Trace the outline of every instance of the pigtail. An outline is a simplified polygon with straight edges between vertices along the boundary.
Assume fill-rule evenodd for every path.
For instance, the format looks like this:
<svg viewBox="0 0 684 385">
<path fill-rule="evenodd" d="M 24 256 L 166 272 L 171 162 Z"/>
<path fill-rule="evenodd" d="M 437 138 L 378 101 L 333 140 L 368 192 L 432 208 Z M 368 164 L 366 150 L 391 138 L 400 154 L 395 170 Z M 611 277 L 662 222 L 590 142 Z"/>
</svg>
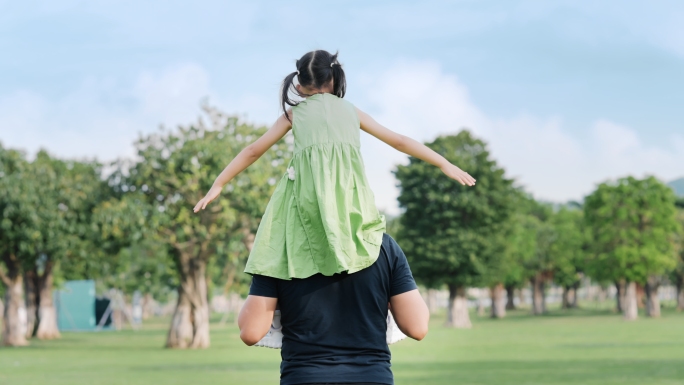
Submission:
<svg viewBox="0 0 684 385">
<path fill-rule="evenodd" d="M 281 88 L 281 96 L 280 101 L 282 109 L 288 121 L 293 122 L 287 112 L 287 106 L 296 106 L 300 103 L 290 98 L 291 93 L 301 97 L 306 97 L 311 95 L 305 95 L 298 92 L 294 84 L 294 79 L 296 75 L 300 85 L 308 87 L 320 87 L 333 80 L 333 94 L 341 98 L 345 97 L 346 89 L 346 80 L 344 71 L 341 65 L 337 60 L 338 53 L 332 55 L 325 50 L 310 51 L 295 62 L 297 70 L 284 78 Z"/>
<path fill-rule="evenodd" d="M 281 88 L 281 103 L 282 109 L 285 115 L 286 119 L 292 123 L 292 122 L 288 113 L 286 105 L 294 107 L 294 106 L 298 105 L 298 102 L 294 101 L 290 98 L 290 91 L 296 92 L 294 84 L 294 80 L 295 76 L 297 76 L 299 71 L 296 71 L 288 75 L 287 75 L 283 81 Z"/>
<path fill-rule="evenodd" d="M 344 71 L 341 64 L 337 60 L 338 53 L 331 56 L 331 60 L 332 78 L 334 83 L 333 90 L 333 94 L 341 98 L 345 97 L 346 89 L 346 79 Z"/>
</svg>

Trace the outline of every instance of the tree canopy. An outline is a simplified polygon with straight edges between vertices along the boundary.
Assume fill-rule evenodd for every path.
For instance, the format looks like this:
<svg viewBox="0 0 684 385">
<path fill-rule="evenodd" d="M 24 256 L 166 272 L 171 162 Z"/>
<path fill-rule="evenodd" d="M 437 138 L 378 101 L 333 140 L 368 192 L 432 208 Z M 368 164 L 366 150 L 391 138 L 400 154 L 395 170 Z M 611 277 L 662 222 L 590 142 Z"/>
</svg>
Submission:
<svg viewBox="0 0 684 385">
<path fill-rule="evenodd" d="M 675 266 L 674 239 L 678 226 L 676 219 L 675 198 L 671 189 L 653 177 L 640 180 L 632 177 L 627 177 L 612 183 L 603 183 L 591 194 L 586 199 L 584 209 L 586 222 L 591 240 L 591 256 L 590 263 L 591 275 L 596 278 L 609 280 L 624 279 L 628 281 L 644 283 L 650 275 L 664 273 Z"/>
<path fill-rule="evenodd" d="M 505 249 L 504 239 L 501 235 L 506 229 L 506 223 L 513 211 L 515 196 L 512 180 L 506 178 L 503 171 L 491 157 L 484 141 L 475 138 L 469 131 L 465 130 L 456 135 L 439 137 L 427 145 L 449 161 L 465 170 L 477 180 L 477 186 L 467 187 L 445 176 L 440 169 L 415 158 L 410 158 L 408 165 L 398 167 L 395 174 L 400 184 L 399 204 L 405 211 L 401 218 L 399 240 L 409 260 L 416 279 L 431 287 L 447 283 L 453 295 L 464 287 L 481 284 L 488 268 L 497 264 Z"/>
<path fill-rule="evenodd" d="M 138 160 L 131 165 L 123 165 L 110 179 L 110 183 L 123 199 L 131 195 L 139 197 L 141 205 L 145 205 L 147 214 L 145 221 L 155 225 L 148 227 L 147 234 L 167 246 L 179 278 L 179 300 L 167 341 L 168 347 L 205 347 L 209 346 L 207 291 L 208 265 L 218 255 L 231 255 L 239 245 L 242 249 L 242 257 L 246 256 L 265 206 L 276 183 L 284 174 L 290 147 L 285 141 L 281 141 L 226 186 L 223 195 L 204 210 L 196 214 L 192 210 L 195 204 L 211 186 L 216 176 L 239 152 L 265 132 L 266 127 L 255 127 L 210 108 L 205 108 L 206 116 L 195 125 L 157 133 L 142 138 L 137 142 Z M 237 269 L 241 265 L 232 260 L 227 269 Z"/>
</svg>

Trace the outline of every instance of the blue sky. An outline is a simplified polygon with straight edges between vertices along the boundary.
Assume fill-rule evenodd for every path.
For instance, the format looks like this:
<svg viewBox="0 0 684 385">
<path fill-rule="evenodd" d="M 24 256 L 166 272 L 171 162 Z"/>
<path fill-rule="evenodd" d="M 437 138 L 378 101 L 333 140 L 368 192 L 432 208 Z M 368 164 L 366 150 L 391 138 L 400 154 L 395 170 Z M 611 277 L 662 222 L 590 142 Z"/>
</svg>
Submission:
<svg viewBox="0 0 684 385">
<path fill-rule="evenodd" d="M 283 77 L 294 69 L 294 60 L 310 49 L 338 50 L 348 75 L 348 99 L 390 128 L 424 141 L 467 126 L 490 143 L 493 156 L 530 191 L 540 198 L 557 201 L 579 199 L 601 181 L 626 175 L 654 174 L 667 181 L 684 174 L 684 28 L 684 1 L 507 1 L 339 2 L 301 1 L 284 2 L 170 1 L 0 1 L 0 141 L 6 146 L 21 147 L 33 154 L 40 146 L 60 156 L 112 159 L 133 154 L 132 142 L 140 132 L 152 132 L 161 124 L 172 126 L 196 120 L 204 97 L 225 111 L 239 114 L 256 123 L 268 124 L 278 116 L 278 86 Z M 369 138 L 364 138 L 364 155 L 379 207 L 396 213 L 396 187 L 390 169 L 407 158 Z"/>
</svg>

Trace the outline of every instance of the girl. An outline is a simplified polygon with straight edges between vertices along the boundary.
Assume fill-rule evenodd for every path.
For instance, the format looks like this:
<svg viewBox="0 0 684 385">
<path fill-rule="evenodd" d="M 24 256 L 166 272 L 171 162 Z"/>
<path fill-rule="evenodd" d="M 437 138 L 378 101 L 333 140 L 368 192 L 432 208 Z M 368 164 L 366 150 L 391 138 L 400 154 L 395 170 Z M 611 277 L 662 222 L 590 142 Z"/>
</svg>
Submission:
<svg viewBox="0 0 684 385">
<path fill-rule="evenodd" d="M 291 129 L 294 135 L 294 154 L 285 174 L 279 182 L 261 220 L 246 267 L 244 272 L 283 279 L 306 278 L 318 273 L 328 276 L 342 272 L 353 273 L 372 265 L 378 257 L 385 227 L 385 219 L 376 208 L 373 194 L 368 185 L 360 150 L 360 129 L 406 154 L 421 159 L 439 168 L 448 176 L 465 185 L 472 186 L 476 183 L 472 177 L 423 144 L 385 128 L 349 102 L 343 99 L 346 89 L 345 72 L 335 56 L 323 50 L 308 52 L 296 62 L 296 70 L 284 79 L 281 92 L 281 103 L 284 113 L 263 136 L 243 150 L 220 174 L 207 194 L 195 205 L 194 212 L 202 210 L 221 193 L 223 186 L 254 162 Z M 290 98 L 291 91 L 305 100 L 297 102 Z"/>
</svg>

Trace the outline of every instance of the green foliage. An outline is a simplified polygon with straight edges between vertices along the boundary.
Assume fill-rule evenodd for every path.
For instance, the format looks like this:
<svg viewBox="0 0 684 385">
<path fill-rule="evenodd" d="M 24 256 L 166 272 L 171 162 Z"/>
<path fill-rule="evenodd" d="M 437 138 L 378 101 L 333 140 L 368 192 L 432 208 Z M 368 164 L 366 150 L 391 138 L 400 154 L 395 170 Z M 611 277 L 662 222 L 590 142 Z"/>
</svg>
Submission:
<svg viewBox="0 0 684 385">
<path fill-rule="evenodd" d="M 533 260 L 536 254 L 537 244 L 537 234 L 540 221 L 537 217 L 531 215 L 520 208 L 511 218 L 509 224 L 510 228 L 506 251 L 505 266 L 505 274 L 503 282 L 506 286 L 521 287 L 525 285 L 533 272 L 526 267 L 529 261 Z"/>
<path fill-rule="evenodd" d="M 120 289 L 123 293 L 130 294 L 138 291 L 144 294 L 150 293 L 154 298 L 162 299 L 167 297 L 171 288 L 175 288 L 178 284 L 178 277 L 173 268 L 173 262 L 165 246 L 154 240 L 143 240 L 123 249 L 116 256 L 117 263 L 112 266 L 115 270 L 102 275 L 101 282 L 107 287 Z"/>
<path fill-rule="evenodd" d="M 556 261 L 554 253 L 554 246 L 557 240 L 557 233 L 551 221 L 553 214 L 553 209 L 550 204 L 535 203 L 533 212 L 526 221 L 529 230 L 531 230 L 534 241 L 533 247 L 527 259 L 522 261 L 524 267 L 530 276 L 540 273 L 545 277 L 550 277 L 554 268 Z"/>
<path fill-rule="evenodd" d="M 234 268 L 238 268 L 247 255 L 243 241 L 255 231 L 267 202 L 277 181 L 283 176 L 290 151 L 289 145 L 284 141 L 278 143 L 262 157 L 225 187 L 223 195 L 198 214 L 192 212 L 193 207 L 213 184 L 214 179 L 231 160 L 243 149 L 266 131 L 265 127 L 255 127 L 207 107 L 205 110 L 209 125 L 203 119 L 196 125 L 171 131 L 163 131 L 142 138 L 137 142 L 138 158 L 132 165 L 121 164 L 119 170 L 110 179 L 110 185 L 122 196 L 121 210 L 138 211 L 135 221 L 146 224 L 136 232 L 125 230 L 121 234 L 143 234 L 154 239 L 157 244 L 164 244 L 174 261 L 178 264 L 181 254 L 207 261 L 218 255 L 223 258 L 219 268 L 231 263 Z M 130 228 L 122 217 L 120 228 Z M 117 226 L 112 226 L 112 235 L 116 230 Z"/>
<path fill-rule="evenodd" d="M 158 239 L 155 235 L 154 229 L 159 220 L 158 212 L 146 202 L 142 192 L 132 192 L 119 197 L 113 197 L 102 202 L 94 209 L 93 214 L 91 247 L 88 252 L 91 257 L 86 260 L 91 262 L 90 276 L 98 279 L 98 288 L 116 288 L 129 295 L 136 291 L 152 294 L 157 299 L 166 298 L 171 288 L 178 286 L 178 277 L 173 268 L 173 261 L 170 256 L 168 245 Z"/>
<path fill-rule="evenodd" d="M 36 252 L 32 241 L 39 236 L 36 232 L 38 219 L 33 209 L 37 203 L 37 196 L 31 193 L 31 178 L 27 177 L 30 164 L 25 158 L 25 154 L 16 150 L 6 149 L 0 146 L 0 255 L 5 261 L 10 255 L 25 264 L 25 256 L 33 256 Z"/>
<path fill-rule="evenodd" d="M 670 277 L 673 282 L 680 285 L 684 286 L 684 210 L 678 210 L 677 216 L 677 220 L 679 223 L 679 227 L 677 232 L 675 245 L 676 261 L 676 265 L 674 269 L 670 272 Z"/>
<path fill-rule="evenodd" d="M 87 239 L 91 220 L 90 213 L 101 195 L 104 185 L 99 175 L 100 165 L 93 162 L 62 161 L 51 157 L 44 151 L 40 151 L 32 162 L 25 161 L 20 153 L 11 150 L 3 151 L 2 179 L 0 177 L 0 210 L 2 214 L 2 230 L 0 244 L 4 251 L 14 254 L 20 261 L 24 270 L 43 267 L 46 263 L 62 265 L 61 271 L 80 277 L 86 272 L 78 268 L 78 261 L 86 260 L 89 256 L 83 254 L 83 241 Z"/>
<path fill-rule="evenodd" d="M 613 183 L 602 183 L 585 201 L 585 220 L 590 232 L 592 257 L 589 264 L 591 276 L 599 280 L 610 280 L 625 279 L 629 281 L 644 283 L 650 275 L 660 275 L 673 268 L 676 263 L 674 248 L 674 237 L 678 229 L 674 204 L 675 198 L 671 189 L 652 177 L 640 180 L 628 176 Z"/>
<path fill-rule="evenodd" d="M 65 279 L 81 279 L 93 277 L 100 262 L 96 257 L 99 244 L 94 243 L 92 238 L 93 224 L 93 216 L 95 209 L 100 202 L 111 194 L 110 190 L 102 179 L 101 174 L 101 165 L 96 162 L 59 161 L 52 159 L 62 183 L 58 190 L 61 203 L 56 206 L 64 211 L 66 230 L 61 236 L 65 239 L 65 248 L 58 253 L 46 254 L 58 263 L 58 270 Z"/>
<path fill-rule="evenodd" d="M 476 187 L 466 187 L 447 177 L 437 168 L 413 157 L 407 166 L 399 166 L 395 173 L 400 183 L 399 205 L 406 210 L 400 219 L 401 226 L 398 238 L 409 260 L 415 277 L 428 286 L 436 286 L 444 283 L 467 286 L 481 283 L 489 267 L 498 265 L 506 244 L 501 234 L 506 231 L 505 224 L 512 213 L 516 195 L 511 180 L 505 178 L 504 171 L 491 158 L 484 142 L 475 138 L 467 131 L 461 131 L 458 135 L 438 137 L 435 141 L 426 145 L 469 173 L 478 181 Z"/>
<path fill-rule="evenodd" d="M 502 270 L 505 274 L 504 284 L 516 287 L 521 287 L 534 275 L 540 273 L 547 279 L 553 276 L 556 283 L 562 286 L 568 286 L 577 282 L 584 267 L 585 259 L 586 238 L 583 226 L 583 214 L 576 204 L 564 205 L 556 208 L 549 204 L 538 202 L 529 196 L 522 195 L 516 205 L 517 209 L 509 223 L 510 231 L 507 240 L 506 258 Z"/>
<path fill-rule="evenodd" d="M 677 197 L 675 203 L 676 206 L 681 209 L 684 209 L 684 197 Z"/>
<path fill-rule="evenodd" d="M 551 253 L 554 260 L 553 272 L 554 280 L 558 285 L 568 287 L 577 283 L 581 278 L 580 274 L 584 269 L 586 258 L 586 234 L 584 229 L 583 216 L 583 211 L 572 207 L 563 206 L 551 217 L 551 223 L 556 234 L 556 239 L 551 248 Z"/>
</svg>

